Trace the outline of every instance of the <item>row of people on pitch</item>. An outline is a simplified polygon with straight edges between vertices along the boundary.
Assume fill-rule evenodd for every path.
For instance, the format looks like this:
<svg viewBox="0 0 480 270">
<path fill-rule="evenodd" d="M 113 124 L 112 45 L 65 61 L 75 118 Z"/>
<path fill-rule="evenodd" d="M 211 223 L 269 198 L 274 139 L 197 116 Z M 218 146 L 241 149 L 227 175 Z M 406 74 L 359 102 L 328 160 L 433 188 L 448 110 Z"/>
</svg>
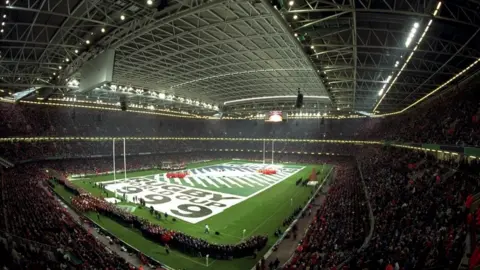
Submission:
<svg viewBox="0 0 480 270">
<path fill-rule="evenodd" d="M 105 201 L 81 190 L 78 190 L 79 195 L 72 198 L 72 204 L 78 209 L 85 212 L 90 211 L 94 211 L 112 218 L 126 226 L 132 226 L 140 230 L 144 236 L 169 247 L 177 249 L 195 256 L 204 256 L 208 254 L 211 258 L 222 259 L 229 259 L 250 256 L 264 247 L 268 241 L 268 237 L 264 236 L 253 236 L 240 243 L 232 245 L 212 244 L 204 240 L 187 235 L 181 232 L 170 230 L 149 222 L 146 220 L 131 214 L 122 209 L 117 207 L 113 204 Z M 59 182 L 64 185 L 71 186 L 66 179 L 60 179 Z"/>
<path fill-rule="evenodd" d="M 8 236 L 1 236 L 2 248 L 8 252 L 3 253 L 0 266 L 4 266 L 8 269 L 132 269 L 125 260 L 106 250 L 105 246 L 97 241 L 93 236 L 77 223 L 54 197 L 44 183 L 46 178 L 40 171 L 33 166 L 23 166 L 4 172 L 1 178 L 3 195 L 1 199 L 2 211 L 6 215 L 0 224 L 6 222 L 2 228 Z"/>
</svg>

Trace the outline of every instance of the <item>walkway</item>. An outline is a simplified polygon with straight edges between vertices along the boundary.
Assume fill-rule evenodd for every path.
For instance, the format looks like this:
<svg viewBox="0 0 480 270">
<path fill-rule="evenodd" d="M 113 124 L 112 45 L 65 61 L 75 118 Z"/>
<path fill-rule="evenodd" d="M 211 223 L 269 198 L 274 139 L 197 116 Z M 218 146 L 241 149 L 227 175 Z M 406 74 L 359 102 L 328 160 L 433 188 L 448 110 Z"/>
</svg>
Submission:
<svg viewBox="0 0 480 270">
<path fill-rule="evenodd" d="M 56 194 L 53 193 L 60 205 L 67 210 L 74 220 L 88 231 L 90 231 L 93 236 L 110 250 L 115 253 L 120 257 L 124 258 L 127 262 L 134 266 L 138 268 L 142 264 L 135 253 L 133 256 L 128 253 L 121 250 L 121 246 L 117 244 L 110 244 L 108 239 L 107 239 L 106 235 L 101 234 L 94 228 L 82 222 L 79 215 L 75 211 L 65 204 L 62 200 L 58 198 Z"/>
<path fill-rule="evenodd" d="M 312 202 L 312 213 L 309 217 L 307 213 L 304 218 L 298 218 L 297 224 L 298 230 L 297 239 L 293 239 L 292 235 L 289 239 L 284 238 L 279 244 L 277 250 L 272 252 L 270 256 L 266 259 L 266 263 L 267 267 L 271 261 L 275 261 L 278 257 L 281 266 L 288 261 L 295 251 L 307 230 L 315 215 L 316 211 L 320 208 L 324 201 L 329 188 L 328 186 L 322 188 L 322 192 L 320 192 L 318 197 Z"/>
</svg>

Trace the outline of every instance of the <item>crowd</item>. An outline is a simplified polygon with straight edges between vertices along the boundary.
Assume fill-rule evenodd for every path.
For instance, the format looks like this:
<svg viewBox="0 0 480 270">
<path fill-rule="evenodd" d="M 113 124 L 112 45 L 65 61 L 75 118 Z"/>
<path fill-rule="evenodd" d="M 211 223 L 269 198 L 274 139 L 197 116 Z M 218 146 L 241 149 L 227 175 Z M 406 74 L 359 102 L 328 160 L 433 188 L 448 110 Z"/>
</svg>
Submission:
<svg viewBox="0 0 480 270">
<path fill-rule="evenodd" d="M 108 141 L 66 141 L 46 142 L 42 141 L 36 142 L 0 142 L 0 148 L 2 151 L 1 157 L 15 163 L 29 161 L 35 161 L 47 159 L 55 159 L 59 160 L 81 158 L 89 158 L 112 157 L 113 153 L 113 147 L 112 139 Z M 145 140 L 127 140 L 125 150 L 128 160 L 130 156 L 140 155 L 143 156 L 170 153 L 181 153 L 208 151 L 225 151 L 225 149 L 232 151 L 236 150 L 251 151 L 263 151 L 263 142 L 249 141 L 202 141 L 162 140 L 155 141 Z M 352 155 L 358 152 L 359 148 L 358 145 L 348 144 L 338 144 L 330 143 L 318 144 L 303 142 L 277 142 L 273 144 L 275 151 L 294 153 L 298 152 L 331 153 L 342 155 Z M 115 146 L 115 155 L 120 159 L 123 154 L 123 141 L 116 141 Z M 267 157 L 271 156 L 271 142 L 267 142 L 265 148 Z"/>
<path fill-rule="evenodd" d="M 124 259 L 119 257 L 97 241 L 91 234 L 75 221 L 72 217 L 55 199 L 45 184 L 46 176 L 32 165 L 18 169 L 10 170 L 1 174 L 2 195 L 1 200 L 2 224 L 0 236 L 2 255 L 0 266 L 10 269 L 133 269 Z"/>
<path fill-rule="evenodd" d="M 414 108 L 399 115 L 380 118 L 326 119 L 290 119 L 286 122 L 279 124 L 265 123 L 261 120 L 217 120 L 176 118 L 146 114 L 79 108 L 57 107 L 42 105 L 32 105 L 0 103 L 0 121 L 5 124 L 0 127 L 0 133 L 7 137 L 64 136 L 94 136 L 168 137 L 221 137 L 244 138 L 276 138 L 362 140 L 391 140 L 407 142 L 478 146 L 480 139 L 480 93 L 474 89 L 464 89 L 454 91 L 433 101 L 418 105 Z"/>
<path fill-rule="evenodd" d="M 202 239 L 190 236 L 178 231 L 169 230 L 130 213 L 120 208 L 115 205 L 75 187 L 66 179 L 57 179 L 61 184 L 77 195 L 72 198 L 72 204 L 79 210 L 84 212 L 93 211 L 107 216 L 128 227 L 133 227 L 139 229 L 144 236 L 163 245 L 180 250 L 193 256 L 203 257 L 208 254 L 211 258 L 228 260 L 235 258 L 239 258 L 253 255 L 260 250 L 267 244 L 268 236 L 253 236 L 237 244 L 231 245 L 216 244 L 210 243 Z"/>
<path fill-rule="evenodd" d="M 370 200 L 375 220 L 374 232 L 368 248 L 359 254 L 355 261 L 358 266 L 378 269 L 396 265 L 405 269 L 456 269 L 463 254 L 464 250 L 463 246 L 466 234 L 466 215 L 464 204 L 468 195 L 479 191 L 478 176 L 473 178 L 467 177 L 471 172 L 457 170 L 459 164 L 453 159 L 439 160 L 429 154 L 395 149 L 379 150 L 376 154 L 363 157 L 361 165 L 367 188 L 370 195 Z"/>
<path fill-rule="evenodd" d="M 364 138 L 371 138 L 373 137 L 386 140 L 392 140 L 406 142 L 443 144 L 448 145 L 464 145 L 480 147 L 480 92 L 476 89 L 461 89 L 447 95 L 439 98 L 427 104 L 418 106 L 418 108 L 412 109 L 406 113 L 391 117 L 387 117 L 384 121 L 379 121 L 375 127 L 362 133 Z"/>
<path fill-rule="evenodd" d="M 355 167 L 348 163 L 337 167 L 335 181 L 328 191 L 327 197 L 321 208 L 317 210 L 310 226 L 304 238 L 299 245 L 294 256 L 285 267 L 285 269 L 307 269 L 314 266 L 318 269 L 329 269 L 341 263 L 355 253 L 363 243 L 369 231 L 369 226 L 368 211 L 365 194 L 361 185 L 357 171 Z"/>
<path fill-rule="evenodd" d="M 275 162 L 314 163 L 337 163 L 335 181 L 328 191 L 325 202 L 314 215 L 313 222 L 285 269 L 332 269 L 345 262 L 348 269 L 451 269 L 457 267 L 464 250 L 463 244 L 471 222 L 480 224 L 480 212 L 473 217 L 467 218 L 465 202 L 469 195 L 479 192 L 480 164 L 448 159 L 439 160 L 428 154 L 402 149 L 349 144 L 327 143 L 323 144 L 275 142 Z M 385 140 L 480 147 L 480 92 L 465 90 L 452 93 L 400 115 L 383 118 L 289 120 L 284 124 L 272 125 L 260 121 L 179 119 L 142 114 L 86 109 L 0 103 L 0 133 L 5 137 L 68 136 L 209 137 Z M 60 206 L 45 185 L 45 175 L 37 167 L 56 169 L 68 175 L 84 173 L 104 173 L 112 170 L 112 141 L 78 141 L 36 142 L 0 142 L 1 157 L 16 163 L 28 163 L 1 173 L 0 252 L 10 255 L 2 265 L 9 269 L 66 269 L 72 266 L 85 269 L 129 269 L 131 266 L 101 245 Z M 150 239 L 195 256 L 209 255 L 217 259 L 228 259 L 249 256 L 266 246 L 267 236 L 252 237 L 237 245 L 218 245 L 152 224 L 70 185 L 64 180 L 64 185 L 77 194 L 72 201 L 81 211 L 95 211 L 111 217 L 128 226 L 134 226 Z M 252 160 L 263 160 L 263 141 L 188 141 L 182 140 L 154 141 L 127 141 L 127 171 L 159 167 L 163 161 L 178 162 L 236 158 Z M 117 140 L 117 170 L 123 170 L 123 142 Z M 354 160 L 346 155 L 357 156 L 365 184 L 364 188 Z M 371 234 L 367 197 L 374 217 L 373 235 Z M 334 153 L 345 156 L 321 156 L 314 153 Z M 272 145 L 268 142 L 265 149 L 270 150 Z"/>
<path fill-rule="evenodd" d="M 374 226 L 372 235 L 367 235 L 368 227 L 365 222 L 370 218 L 362 196 L 363 188 L 358 185 L 348 185 L 349 181 L 360 182 L 359 178 L 352 175 L 346 175 L 341 171 L 336 177 L 336 181 L 328 192 L 324 205 L 317 213 L 305 237 L 299 246 L 292 260 L 286 265 L 285 269 L 334 269 L 343 263 L 346 269 L 457 269 L 465 249 L 464 244 L 471 220 L 480 224 L 480 212 L 475 218 L 467 217 L 468 211 L 465 207 L 467 199 L 480 191 L 477 163 L 468 164 L 455 158 L 440 160 L 429 154 L 394 148 L 369 147 L 359 158 L 360 165 L 373 214 Z M 337 240 L 351 231 L 350 245 Z M 353 205 L 358 209 L 344 208 Z M 359 249 L 365 239 L 367 244 Z M 355 198 L 349 197 L 349 191 L 351 195 L 357 194 Z M 354 218 L 349 221 L 341 221 L 346 218 Z"/>
</svg>

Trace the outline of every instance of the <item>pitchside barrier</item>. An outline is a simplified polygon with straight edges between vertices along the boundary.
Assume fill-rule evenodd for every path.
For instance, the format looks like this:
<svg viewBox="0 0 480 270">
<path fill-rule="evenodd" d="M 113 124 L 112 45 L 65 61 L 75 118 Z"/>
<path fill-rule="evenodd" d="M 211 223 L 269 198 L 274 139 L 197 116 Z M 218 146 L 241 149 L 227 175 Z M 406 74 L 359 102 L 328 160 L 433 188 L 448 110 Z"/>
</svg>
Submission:
<svg viewBox="0 0 480 270">
<path fill-rule="evenodd" d="M 324 185 L 324 184 L 328 182 L 330 180 L 326 180 L 331 176 L 331 172 L 335 169 L 332 167 L 325 178 L 324 179 L 312 196 L 308 201 L 303 208 L 291 223 L 280 237 L 264 255 L 262 258 L 266 261 L 269 256 L 273 253 L 273 249 L 284 239 L 287 234 L 297 222 L 298 220 L 308 207 L 313 200 L 314 200 L 318 193 Z M 293 253 L 292 255 L 287 261 L 285 264 L 289 262 L 293 257 Z M 251 270 L 255 270 L 256 269 L 256 265 L 254 265 Z M 308 228 L 305 232 L 305 235 L 308 231 Z"/>
</svg>

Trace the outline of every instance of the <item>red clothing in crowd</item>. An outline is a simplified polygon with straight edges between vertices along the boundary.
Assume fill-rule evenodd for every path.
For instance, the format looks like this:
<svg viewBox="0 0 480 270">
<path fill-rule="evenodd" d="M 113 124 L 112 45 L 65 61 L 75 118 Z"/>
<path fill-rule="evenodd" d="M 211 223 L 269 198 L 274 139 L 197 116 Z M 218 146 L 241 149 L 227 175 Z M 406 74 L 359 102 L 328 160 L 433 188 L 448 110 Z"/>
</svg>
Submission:
<svg viewBox="0 0 480 270">
<path fill-rule="evenodd" d="M 470 259 L 469 264 L 469 269 L 473 269 L 480 264 L 480 251 L 479 247 L 476 247 Z"/>
<path fill-rule="evenodd" d="M 385 269 L 386 270 L 394 270 L 393 266 L 390 264 L 388 264 Z"/>
<path fill-rule="evenodd" d="M 473 202 L 473 195 L 471 194 L 470 193 L 467 197 L 465 204 L 465 207 L 468 209 L 470 209 L 471 205 Z"/>
</svg>

